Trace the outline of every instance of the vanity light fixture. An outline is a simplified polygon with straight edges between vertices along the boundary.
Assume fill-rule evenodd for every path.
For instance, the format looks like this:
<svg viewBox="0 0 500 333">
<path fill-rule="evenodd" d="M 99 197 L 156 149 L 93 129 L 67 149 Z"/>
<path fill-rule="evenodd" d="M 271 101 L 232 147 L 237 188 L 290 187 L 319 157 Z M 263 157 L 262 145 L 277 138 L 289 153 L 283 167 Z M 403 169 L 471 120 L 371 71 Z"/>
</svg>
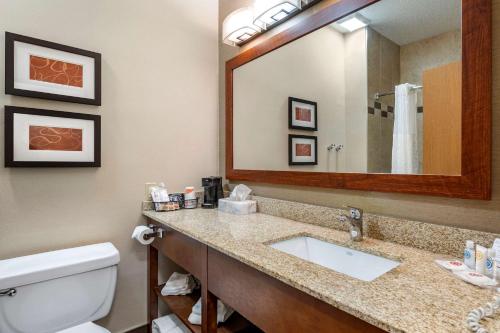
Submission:
<svg viewBox="0 0 500 333">
<path fill-rule="evenodd" d="M 236 46 L 241 43 L 250 38 L 261 31 L 259 27 L 254 24 L 253 19 L 253 9 L 250 7 L 244 7 L 234 11 L 228 15 L 225 19 L 223 23 L 223 34 L 222 38 L 224 43 L 232 46 Z"/>
<path fill-rule="evenodd" d="M 284 19 L 293 13 L 300 10 L 302 6 L 302 0 L 255 0 L 254 7 L 254 24 L 264 29 Z"/>
<path fill-rule="evenodd" d="M 351 32 L 355 31 L 361 28 L 365 27 L 369 24 L 369 20 L 357 13 L 354 15 L 352 15 L 338 22 L 337 23 L 343 28 Z"/>
<path fill-rule="evenodd" d="M 223 34 L 222 38 L 224 43 L 233 46 L 239 46 L 251 40 L 255 36 L 273 28 L 322 0 L 254 0 L 253 6 L 241 8 L 229 14 L 223 22 Z"/>
</svg>

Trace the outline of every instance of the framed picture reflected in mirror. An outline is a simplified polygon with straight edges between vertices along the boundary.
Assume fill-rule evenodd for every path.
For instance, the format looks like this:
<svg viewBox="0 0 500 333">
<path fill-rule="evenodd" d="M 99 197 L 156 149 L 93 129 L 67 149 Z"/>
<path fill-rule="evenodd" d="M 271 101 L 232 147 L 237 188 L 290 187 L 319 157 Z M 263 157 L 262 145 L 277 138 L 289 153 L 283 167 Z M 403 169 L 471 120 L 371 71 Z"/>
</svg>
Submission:
<svg viewBox="0 0 500 333">
<path fill-rule="evenodd" d="M 318 131 L 317 114 L 317 103 L 315 102 L 297 98 L 293 97 L 289 97 L 288 101 L 289 123 L 289 128 L 294 129 L 312 131 Z"/>
<path fill-rule="evenodd" d="M 298 135 L 290 134 L 288 142 L 289 154 L 289 165 L 318 165 L 317 140 L 317 136 L 312 136 Z"/>
</svg>

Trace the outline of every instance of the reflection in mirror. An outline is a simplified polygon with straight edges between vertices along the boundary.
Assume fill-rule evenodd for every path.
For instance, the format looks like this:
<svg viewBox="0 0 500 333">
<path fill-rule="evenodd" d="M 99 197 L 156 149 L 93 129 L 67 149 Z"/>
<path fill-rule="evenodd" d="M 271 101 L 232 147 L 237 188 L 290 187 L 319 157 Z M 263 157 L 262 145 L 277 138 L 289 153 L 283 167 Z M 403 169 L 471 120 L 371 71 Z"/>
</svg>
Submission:
<svg viewBox="0 0 500 333">
<path fill-rule="evenodd" d="M 451 175 L 461 175 L 461 0 L 382 0 L 373 5 L 277 49 L 234 70 L 233 75 L 233 155 L 235 169 L 258 170 Z"/>
</svg>

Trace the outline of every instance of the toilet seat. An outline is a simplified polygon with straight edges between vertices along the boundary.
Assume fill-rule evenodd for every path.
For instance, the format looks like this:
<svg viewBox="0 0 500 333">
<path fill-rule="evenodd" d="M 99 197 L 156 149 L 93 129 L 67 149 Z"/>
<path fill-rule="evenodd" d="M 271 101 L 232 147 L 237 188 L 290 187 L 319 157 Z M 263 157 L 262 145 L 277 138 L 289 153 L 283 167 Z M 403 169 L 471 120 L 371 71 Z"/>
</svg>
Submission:
<svg viewBox="0 0 500 333">
<path fill-rule="evenodd" d="M 89 322 L 76 326 L 57 332 L 58 333 L 111 333 L 108 330 L 91 322 Z"/>
</svg>

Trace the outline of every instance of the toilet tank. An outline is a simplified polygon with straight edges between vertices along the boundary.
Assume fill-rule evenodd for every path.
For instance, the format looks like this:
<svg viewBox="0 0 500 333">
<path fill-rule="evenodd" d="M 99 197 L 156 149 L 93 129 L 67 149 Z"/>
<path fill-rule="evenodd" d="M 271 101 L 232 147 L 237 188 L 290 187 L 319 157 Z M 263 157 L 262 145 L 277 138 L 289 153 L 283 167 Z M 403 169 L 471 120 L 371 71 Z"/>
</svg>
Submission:
<svg viewBox="0 0 500 333">
<path fill-rule="evenodd" d="M 97 320 L 109 314 L 115 291 L 117 272 L 117 265 L 120 259 L 118 250 L 110 242 L 43 253 L 0 261 L 0 292 L 12 288 L 16 290 L 15 296 L 0 296 L 0 333 L 52 333 L 87 322 Z"/>
</svg>

